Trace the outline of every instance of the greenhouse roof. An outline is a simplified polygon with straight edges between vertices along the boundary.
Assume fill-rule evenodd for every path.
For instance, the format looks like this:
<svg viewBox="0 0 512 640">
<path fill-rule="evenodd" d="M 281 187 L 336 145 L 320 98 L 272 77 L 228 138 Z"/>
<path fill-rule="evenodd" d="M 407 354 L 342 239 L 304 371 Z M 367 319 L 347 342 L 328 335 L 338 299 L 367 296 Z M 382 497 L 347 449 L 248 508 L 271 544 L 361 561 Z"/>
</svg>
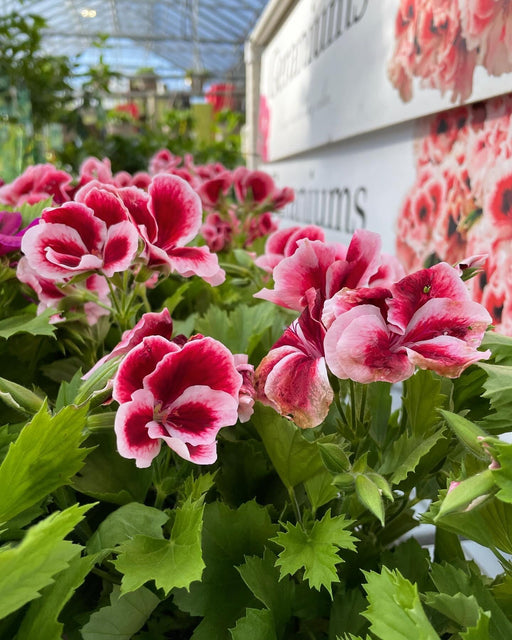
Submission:
<svg viewBox="0 0 512 640">
<path fill-rule="evenodd" d="M 182 84 L 186 71 L 206 71 L 212 80 L 242 81 L 244 74 L 243 52 L 244 42 L 268 0 L 34 0 L 30 1 L 0 0 L 0 13 L 7 14 L 13 11 L 22 14 L 37 14 L 47 21 L 43 44 L 49 53 L 66 55 L 75 59 L 84 68 L 96 64 L 102 55 L 103 61 L 127 77 L 143 69 L 151 69 L 170 86 Z M 107 41 L 101 41 L 102 36 L 108 36 Z"/>
</svg>

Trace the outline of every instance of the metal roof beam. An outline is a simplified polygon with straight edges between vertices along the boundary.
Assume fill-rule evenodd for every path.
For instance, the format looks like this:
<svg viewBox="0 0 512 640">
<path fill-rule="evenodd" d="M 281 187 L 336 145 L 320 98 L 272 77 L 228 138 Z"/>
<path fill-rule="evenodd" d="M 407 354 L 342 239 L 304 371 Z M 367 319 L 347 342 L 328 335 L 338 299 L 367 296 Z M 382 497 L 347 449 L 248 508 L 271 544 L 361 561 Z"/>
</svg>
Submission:
<svg viewBox="0 0 512 640">
<path fill-rule="evenodd" d="M 136 33 L 118 33 L 114 34 L 108 34 L 108 40 L 127 39 L 139 42 L 189 42 L 189 39 L 181 36 L 169 35 L 164 35 L 160 36 L 148 34 L 147 35 Z M 44 30 L 44 37 L 67 38 L 98 38 L 106 34 L 99 32 L 71 32 L 48 30 Z M 244 41 L 243 39 L 207 38 L 199 37 L 198 44 L 225 45 L 231 45 L 235 46 L 242 45 Z"/>
</svg>

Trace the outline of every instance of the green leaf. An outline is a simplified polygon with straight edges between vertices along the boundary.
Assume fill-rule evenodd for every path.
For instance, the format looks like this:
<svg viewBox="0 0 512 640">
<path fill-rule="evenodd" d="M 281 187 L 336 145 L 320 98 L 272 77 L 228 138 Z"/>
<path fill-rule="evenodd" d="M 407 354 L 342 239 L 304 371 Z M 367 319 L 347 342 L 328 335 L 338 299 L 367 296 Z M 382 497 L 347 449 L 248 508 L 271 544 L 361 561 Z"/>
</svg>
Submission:
<svg viewBox="0 0 512 640">
<path fill-rule="evenodd" d="M 117 570 L 123 574 L 121 589 L 123 594 L 137 589 L 148 581 L 154 580 L 157 588 L 162 588 L 166 594 L 173 588 L 188 588 L 193 581 L 200 580 L 204 567 L 201 546 L 201 537 L 204 505 L 202 499 L 194 501 L 187 499 L 184 504 L 174 510 L 174 522 L 169 539 L 160 539 L 143 535 L 137 535 L 131 539 L 122 543 L 117 549 L 118 557 L 114 564 Z"/>
<path fill-rule="evenodd" d="M 178 607 L 194 616 L 204 617 L 192 636 L 194 640 L 228 640 L 232 637 L 228 631 L 245 612 L 247 607 L 257 606 L 257 601 L 245 584 L 241 576 L 235 567 L 244 563 L 246 556 L 261 556 L 268 539 L 275 535 L 277 527 L 271 522 L 267 509 L 262 507 L 251 501 L 234 510 L 219 502 L 210 503 L 205 508 L 203 530 L 203 556 L 206 566 L 201 581 L 191 584 L 188 594 L 184 589 L 174 591 L 174 600 Z"/>
<path fill-rule="evenodd" d="M 477 364 L 489 375 L 484 384 L 485 391 L 482 395 L 490 400 L 491 406 L 495 411 L 495 414 L 482 421 L 483 427 L 495 430 L 500 428 L 508 431 L 510 428 L 510 423 L 509 416 L 512 410 L 512 366 L 493 365 L 480 362 Z"/>
<path fill-rule="evenodd" d="M 385 517 L 384 506 L 380 491 L 376 484 L 366 475 L 358 474 L 355 480 L 355 487 L 357 496 L 362 505 L 364 506 L 380 520 L 383 527 L 384 525 Z"/>
<path fill-rule="evenodd" d="M 27 226 L 31 222 L 40 216 L 43 210 L 47 207 L 52 206 L 52 197 L 33 203 L 26 202 L 22 204 L 20 208 L 18 209 L 22 216 L 23 226 Z"/>
<path fill-rule="evenodd" d="M 139 534 L 158 539 L 163 539 L 162 526 L 167 522 L 168 516 L 158 509 L 138 503 L 130 503 L 122 506 L 108 516 L 99 526 L 97 530 L 88 541 L 87 548 L 88 553 L 93 554 L 107 549 L 111 550 L 117 545 L 132 539 Z"/>
<path fill-rule="evenodd" d="M 475 626 L 469 628 L 464 632 L 460 634 L 462 640 L 492 640 L 492 636 L 490 634 L 490 623 L 491 617 L 490 613 L 486 612 L 482 612 Z"/>
<path fill-rule="evenodd" d="M 367 400 L 366 400 L 368 411 L 370 418 L 370 434 L 377 444 L 382 446 L 386 439 L 388 428 L 388 424 L 392 405 L 391 388 L 391 384 L 386 382 L 376 382 L 368 385 Z"/>
<path fill-rule="evenodd" d="M 271 613 L 272 627 L 276 631 L 280 638 L 291 615 L 295 592 L 294 582 L 288 578 L 280 580 L 280 573 L 275 565 L 276 561 L 275 555 L 266 549 L 263 558 L 256 556 L 248 557 L 243 565 L 236 568 L 247 586 L 257 599 L 262 602 Z"/>
<path fill-rule="evenodd" d="M 444 429 L 440 429 L 428 437 L 417 435 L 410 436 L 404 432 L 392 445 L 391 451 L 387 452 L 382 465 L 378 470 L 381 474 L 392 473 L 391 480 L 391 484 L 398 484 L 407 478 L 408 474 L 415 470 L 422 458 L 429 453 L 438 442 L 444 437 L 443 433 Z"/>
<path fill-rule="evenodd" d="M 73 404 L 82 382 L 81 375 L 82 377 L 82 371 L 80 368 L 73 376 L 69 382 L 65 381 L 61 383 L 58 393 L 55 405 L 55 410 L 58 411 L 71 404 Z"/>
<path fill-rule="evenodd" d="M 503 364 L 512 365 L 512 338 L 508 336 L 491 331 L 487 331 L 484 335 L 481 346 L 484 349 L 491 349 L 493 357 L 497 364 Z"/>
<path fill-rule="evenodd" d="M 47 586 L 42 592 L 40 598 L 32 601 L 16 636 L 16 640 L 24 640 L 28 638 L 36 638 L 40 640 L 60 640 L 63 636 L 63 624 L 58 621 L 58 617 L 63 608 L 95 564 L 95 556 L 80 557 L 80 548 L 79 547 L 74 558 L 69 562 L 69 566 L 54 577 L 54 583 Z"/>
<path fill-rule="evenodd" d="M 309 583 L 310 587 L 319 591 L 323 585 L 332 596 L 332 583 L 339 581 L 336 565 L 344 561 L 338 554 L 339 549 L 355 550 L 354 537 L 346 529 L 351 523 L 342 515 L 332 517 L 329 509 L 322 519 L 314 521 L 312 528 L 307 531 L 301 523 L 294 525 L 290 523 L 284 523 L 285 531 L 277 534 L 273 541 L 283 548 L 275 565 L 280 567 L 281 577 L 294 574 L 304 567 L 304 577 Z"/>
<path fill-rule="evenodd" d="M 56 329 L 56 325 L 49 322 L 51 316 L 55 315 L 55 310 L 47 308 L 44 312 L 36 316 L 30 313 L 26 313 L 15 315 L 0 321 L 0 338 L 7 339 L 16 334 L 21 333 L 30 333 L 31 335 L 54 336 Z"/>
<path fill-rule="evenodd" d="M 72 476 L 80 469 L 89 450 L 79 446 L 83 439 L 82 431 L 84 427 L 87 407 L 78 408 L 71 406 L 65 408 L 52 418 L 48 413 L 45 404 L 38 413 L 22 430 L 17 440 L 12 444 L 0 468 L 0 485 L 3 489 L 0 493 L 0 522 L 5 522 L 41 500 L 47 495 L 63 485 L 68 484 Z"/>
<path fill-rule="evenodd" d="M 442 593 L 429 592 L 425 594 L 425 604 L 435 609 L 458 624 L 462 627 L 468 627 L 475 626 L 480 616 L 481 610 L 477 600 L 473 595 L 467 596 L 459 592 L 454 595 Z"/>
<path fill-rule="evenodd" d="M 321 472 L 324 468 L 320 455 L 317 444 L 307 441 L 299 428 L 290 421 L 280 416 L 271 408 L 258 405 L 251 419 L 259 434 L 265 446 L 267 452 L 280 478 L 289 491 L 294 487 Z"/>
<path fill-rule="evenodd" d="M 135 501 L 143 502 L 152 480 L 152 469 L 138 469 L 133 460 L 129 460 L 120 456 L 116 448 L 114 431 L 108 432 L 96 433 L 87 440 L 88 446 L 97 446 L 88 457 L 84 466 L 73 480 L 73 487 L 77 490 L 96 499 L 121 505 Z"/>
<path fill-rule="evenodd" d="M 214 305 L 210 306 L 206 314 L 196 322 L 196 331 L 215 338 L 220 341 L 234 353 L 247 353 L 250 357 L 261 336 L 273 324 L 276 313 L 275 304 L 264 302 L 250 307 L 244 304 L 237 305 L 231 312 L 227 312 Z"/>
<path fill-rule="evenodd" d="M 237 621 L 236 625 L 230 632 L 232 640 L 278 640 L 273 620 L 272 614 L 269 610 L 263 609 L 256 609 L 248 608 L 245 616 Z"/>
<path fill-rule="evenodd" d="M 83 518 L 84 514 L 92 505 L 79 506 L 75 505 L 62 512 L 55 513 L 30 528 L 18 546 L 4 549 L 0 552 L 0 619 L 4 617 L 40 595 L 40 591 L 53 582 L 56 575 L 68 567 L 72 559 L 80 551 L 80 547 L 64 539 Z"/>
<path fill-rule="evenodd" d="M 348 471 L 351 467 L 350 461 L 347 455 L 340 445 L 333 443 L 320 443 L 318 446 L 319 452 L 323 462 L 327 470 L 334 474 L 342 473 Z"/>
<path fill-rule="evenodd" d="M 405 541 L 382 553 L 381 558 L 382 564 L 389 569 L 396 569 L 409 581 L 417 584 L 420 590 L 426 582 L 430 588 L 431 586 L 428 575 L 430 564 L 430 555 L 428 549 L 421 547 L 418 541 L 413 538 L 410 538 Z"/>
<path fill-rule="evenodd" d="M 493 478 L 499 488 L 497 495 L 498 499 L 512 504 L 512 444 L 493 441 L 491 448 L 492 454 L 499 464 L 499 468 L 492 469 Z"/>
<path fill-rule="evenodd" d="M 159 598 L 147 588 L 141 587 L 132 593 L 121 595 L 119 587 L 115 584 L 110 597 L 110 604 L 93 613 L 88 622 L 81 630 L 83 640 L 130 640 L 136 632 L 140 630 L 160 602 Z"/>
<path fill-rule="evenodd" d="M 321 507 L 337 497 L 338 493 L 338 489 L 333 484 L 333 479 L 331 474 L 327 471 L 324 473 L 320 473 L 305 481 L 304 486 L 314 514 Z"/>
<path fill-rule="evenodd" d="M 490 625 L 491 638 L 512 638 L 512 625 L 494 599 L 487 585 L 487 579 L 482 577 L 473 563 L 461 562 L 459 567 L 446 563 L 440 564 L 433 564 L 431 568 L 431 579 L 440 593 L 444 593 L 451 596 L 455 596 L 460 593 L 468 597 L 474 596 L 482 610 L 491 614 Z"/>
<path fill-rule="evenodd" d="M 430 435 L 433 430 L 440 420 L 439 409 L 443 407 L 446 402 L 446 396 L 441 393 L 441 380 L 428 370 L 419 370 L 403 384 L 406 391 L 403 401 L 403 405 L 407 413 L 408 421 L 413 435 L 420 436 Z"/>
<path fill-rule="evenodd" d="M 370 629 L 380 640 L 410 640 L 414 638 L 418 640 L 441 640 L 430 623 L 422 607 L 417 587 L 402 576 L 399 571 L 391 571 L 383 566 L 381 574 L 373 572 L 364 572 L 368 583 L 363 585 L 367 593 L 369 605 L 364 615 L 371 623 Z"/>
</svg>

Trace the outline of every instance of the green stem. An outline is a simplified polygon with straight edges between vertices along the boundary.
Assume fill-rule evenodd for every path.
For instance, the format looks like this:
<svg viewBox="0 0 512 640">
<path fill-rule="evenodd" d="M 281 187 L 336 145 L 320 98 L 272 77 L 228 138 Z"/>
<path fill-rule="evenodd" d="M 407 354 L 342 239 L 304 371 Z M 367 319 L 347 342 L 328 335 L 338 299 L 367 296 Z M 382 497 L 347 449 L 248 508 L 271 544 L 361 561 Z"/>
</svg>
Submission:
<svg viewBox="0 0 512 640">
<path fill-rule="evenodd" d="M 302 524 L 302 519 L 299 506 L 295 492 L 293 487 L 288 487 L 288 491 L 294 512 L 295 513 L 296 521 Z"/>
<path fill-rule="evenodd" d="M 366 384 L 362 384 L 362 390 L 360 408 L 359 419 L 361 423 L 364 423 L 365 412 L 366 406 L 367 393 L 368 385 Z"/>
<path fill-rule="evenodd" d="M 350 396 L 351 404 L 351 426 L 354 433 L 356 433 L 357 429 L 356 410 L 356 399 L 355 386 L 353 380 L 349 379 Z"/>
</svg>

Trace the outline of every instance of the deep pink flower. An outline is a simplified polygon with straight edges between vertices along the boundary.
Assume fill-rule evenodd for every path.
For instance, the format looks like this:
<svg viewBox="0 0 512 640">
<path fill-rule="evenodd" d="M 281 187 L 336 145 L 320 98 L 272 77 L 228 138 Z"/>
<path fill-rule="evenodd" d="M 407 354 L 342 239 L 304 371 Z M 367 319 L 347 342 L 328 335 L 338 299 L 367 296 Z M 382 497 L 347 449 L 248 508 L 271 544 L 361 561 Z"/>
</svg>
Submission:
<svg viewBox="0 0 512 640">
<path fill-rule="evenodd" d="M 271 176 L 267 172 L 256 170 L 251 171 L 245 167 L 238 167 L 232 174 L 235 195 L 239 203 L 253 203 L 256 205 L 260 205 L 270 200 L 273 196 L 276 190 L 275 184 Z"/>
<path fill-rule="evenodd" d="M 277 230 L 277 223 L 273 218 L 271 212 L 265 212 L 249 218 L 249 224 L 244 225 L 246 228 L 246 238 L 244 244 L 245 247 L 252 245 L 254 241 L 259 238 L 267 236 L 268 234 Z"/>
<path fill-rule="evenodd" d="M 311 241 L 306 238 L 298 241 L 298 247 L 292 255 L 283 259 L 273 270 L 274 290 L 262 289 L 254 297 L 265 299 L 285 307 L 300 311 L 308 304 L 307 292 L 312 289 L 320 294 L 324 301 L 332 296 L 343 287 L 355 288 L 368 285 L 370 278 L 376 274 L 381 264 L 380 247 L 380 238 L 377 234 L 363 230 L 356 230 L 348 248 L 336 243 L 326 243 L 319 241 Z"/>
<path fill-rule="evenodd" d="M 84 160 L 79 169 L 79 186 L 82 186 L 93 180 L 95 180 L 103 184 L 113 184 L 113 179 L 110 160 L 107 157 L 100 161 L 98 158 L 91 156 Z"/>
<path fill-rule="evenodd" d="M 211 338 L 197 338 L 186 343 L 183 348 L 158 336 L 143 338 L 143 342 L 127 354 L 120 366 L 114 382 L 113 396 L 121 404 L 116 416 L 115 427 L 119 452 L 122 456 L 135 459 L 138 467 L 147 467 L 158 453 L 162 440 L 180 456 L 200 464 L 211 464 L 216 458 L 216 436 L 221 427 L 235 424 L 238 415 L 239 395 L 242 384 L 242 376 L 237 372 L 233 356 L 222 344 Z"/>
<path fill-rule="evenodd" d="M 43 211 L 39 224 L 27 230 L 23 237 L 21 247 L 31 268 L 38 272 L 41 277 L 48 278 L 65 279 L 78 274 L 90 271 L 100 272 L 110 278 L 115 272 L 124 271 L 130 267 L 138 249 L 138 232 L 126 213 L 126 219 L 121 219 L 120 208 L 112 211 L 107 207 L 98 206 L 99 215 L 91 208 L 79 202 L 68 202 L 60 207 Z"/>
<path fill-rule="evenodd" d="M 272 273 L 275 267 L 283 258 L 288 257 L 294 253 L 298 247 L 298 241 L 304 238 L 308 238 L 311 240 L 319 240 L 323 242 L 325 238 L 324 232 L 321 228 L 314 225 L 310 225 L 302 227 L 295 226 L 277 230 L 270 235 L 266 242 L 264 255 L 260 256 L 255 259 L 255 264 L 269 273 Z"/>
<path fill-rule="evenodd" d="M 67 189 L 72 180 L 72 176 L 66 172 L 56 169 L 52 164 L 40 164 L 28 167 L 23 174 L 10 183 L 0 187 L 0 203 L 17 207 L 24 203 L 32 204 L 52 197 L 55 204 L 60 204 L 70 199 L 67 192 Z"/>
<path fill-rule="evenodd" d="M 219 206 L 219 202 L 223 200 L 227 194 L 232 184 L 232 179 L 231 172 L 226 171 L 210 179 L 203 182 L 202 183 L 197 190 L 203 204 L 206 209 L 214 209 Z"/>
<path fill-rule="evenodd" d="M 167 149 L 162 149 L 154 154 L 150 160 L 149 167 L 149 173 L 153 176 L 159 173 L 166 172 L 177 167 L 181 161 L 181 157 L 175 155 Z"/>
<path fill-rule="evenodd" d="M 229 220 L 223 219 L 219 213 L 213 212 L 206 216 L 205 222 L 200 229 L 201 235 L 205 240 L 211 252 L 220 252 L 229 248 L 234 235 L 239 231 L 239 222 L 234 214 L 229 216 Z"/>
<path fill-rule="evenodd" d="M 332 323 L 327 331 L 324 342 L 325 355 L 328 366 L 335 375 L 343 379 L 347 378 L 363 383 L 377 381 L 398 382 L 411 376 L 415 366 L 431 370 L 448 377 L 456 377 L 473 362 L 490 357 L 490 351 L 482 352 L 476 351 L 492 318 L 483 306 L 469 299 L 469 293 L 460 279 L 457 269 L 442 263 L 430 269 L 426 269 L 406 277 L 391 287 L 392 297 L 379 297 L 375 300 L 361 296 L 348 311 L 340 308 L 341 313 Z"/>
<path fill-rule="evenodd" d="M 300 428 L 309 428 L 317 426 L 325 419 L 333 399 L 333 392 L 329 382 L 323 348 L 323 341 L 325 330 L 320 322 L 313 318 L 307 307 L 297 320 L 292 323 L 263 359 L 255 372 L 255 387 L 257 399 L 263 403 L 271 406 L 282 415 L 291 417 Z"/>
<path fill-rule="evenodd" d="M 150 267 L 161 269 L 165 272 L 175 271 L 186 278 L 196 274 L 214 286 L 224 282 L 225 273 L 219 266 L 217 256 L 211 253 L 208 247 L 189 247 L 185 246 L 198 235 L 202 220 L 202 210 L 200 198 L 186 181 L 176 176 L 168 174 L 158 174 L 153 179 L 146 193 L 141 190 L 129 187 L 119 190 L 119 194 L 146 245 L 144 257 Z"/>
</svg>

